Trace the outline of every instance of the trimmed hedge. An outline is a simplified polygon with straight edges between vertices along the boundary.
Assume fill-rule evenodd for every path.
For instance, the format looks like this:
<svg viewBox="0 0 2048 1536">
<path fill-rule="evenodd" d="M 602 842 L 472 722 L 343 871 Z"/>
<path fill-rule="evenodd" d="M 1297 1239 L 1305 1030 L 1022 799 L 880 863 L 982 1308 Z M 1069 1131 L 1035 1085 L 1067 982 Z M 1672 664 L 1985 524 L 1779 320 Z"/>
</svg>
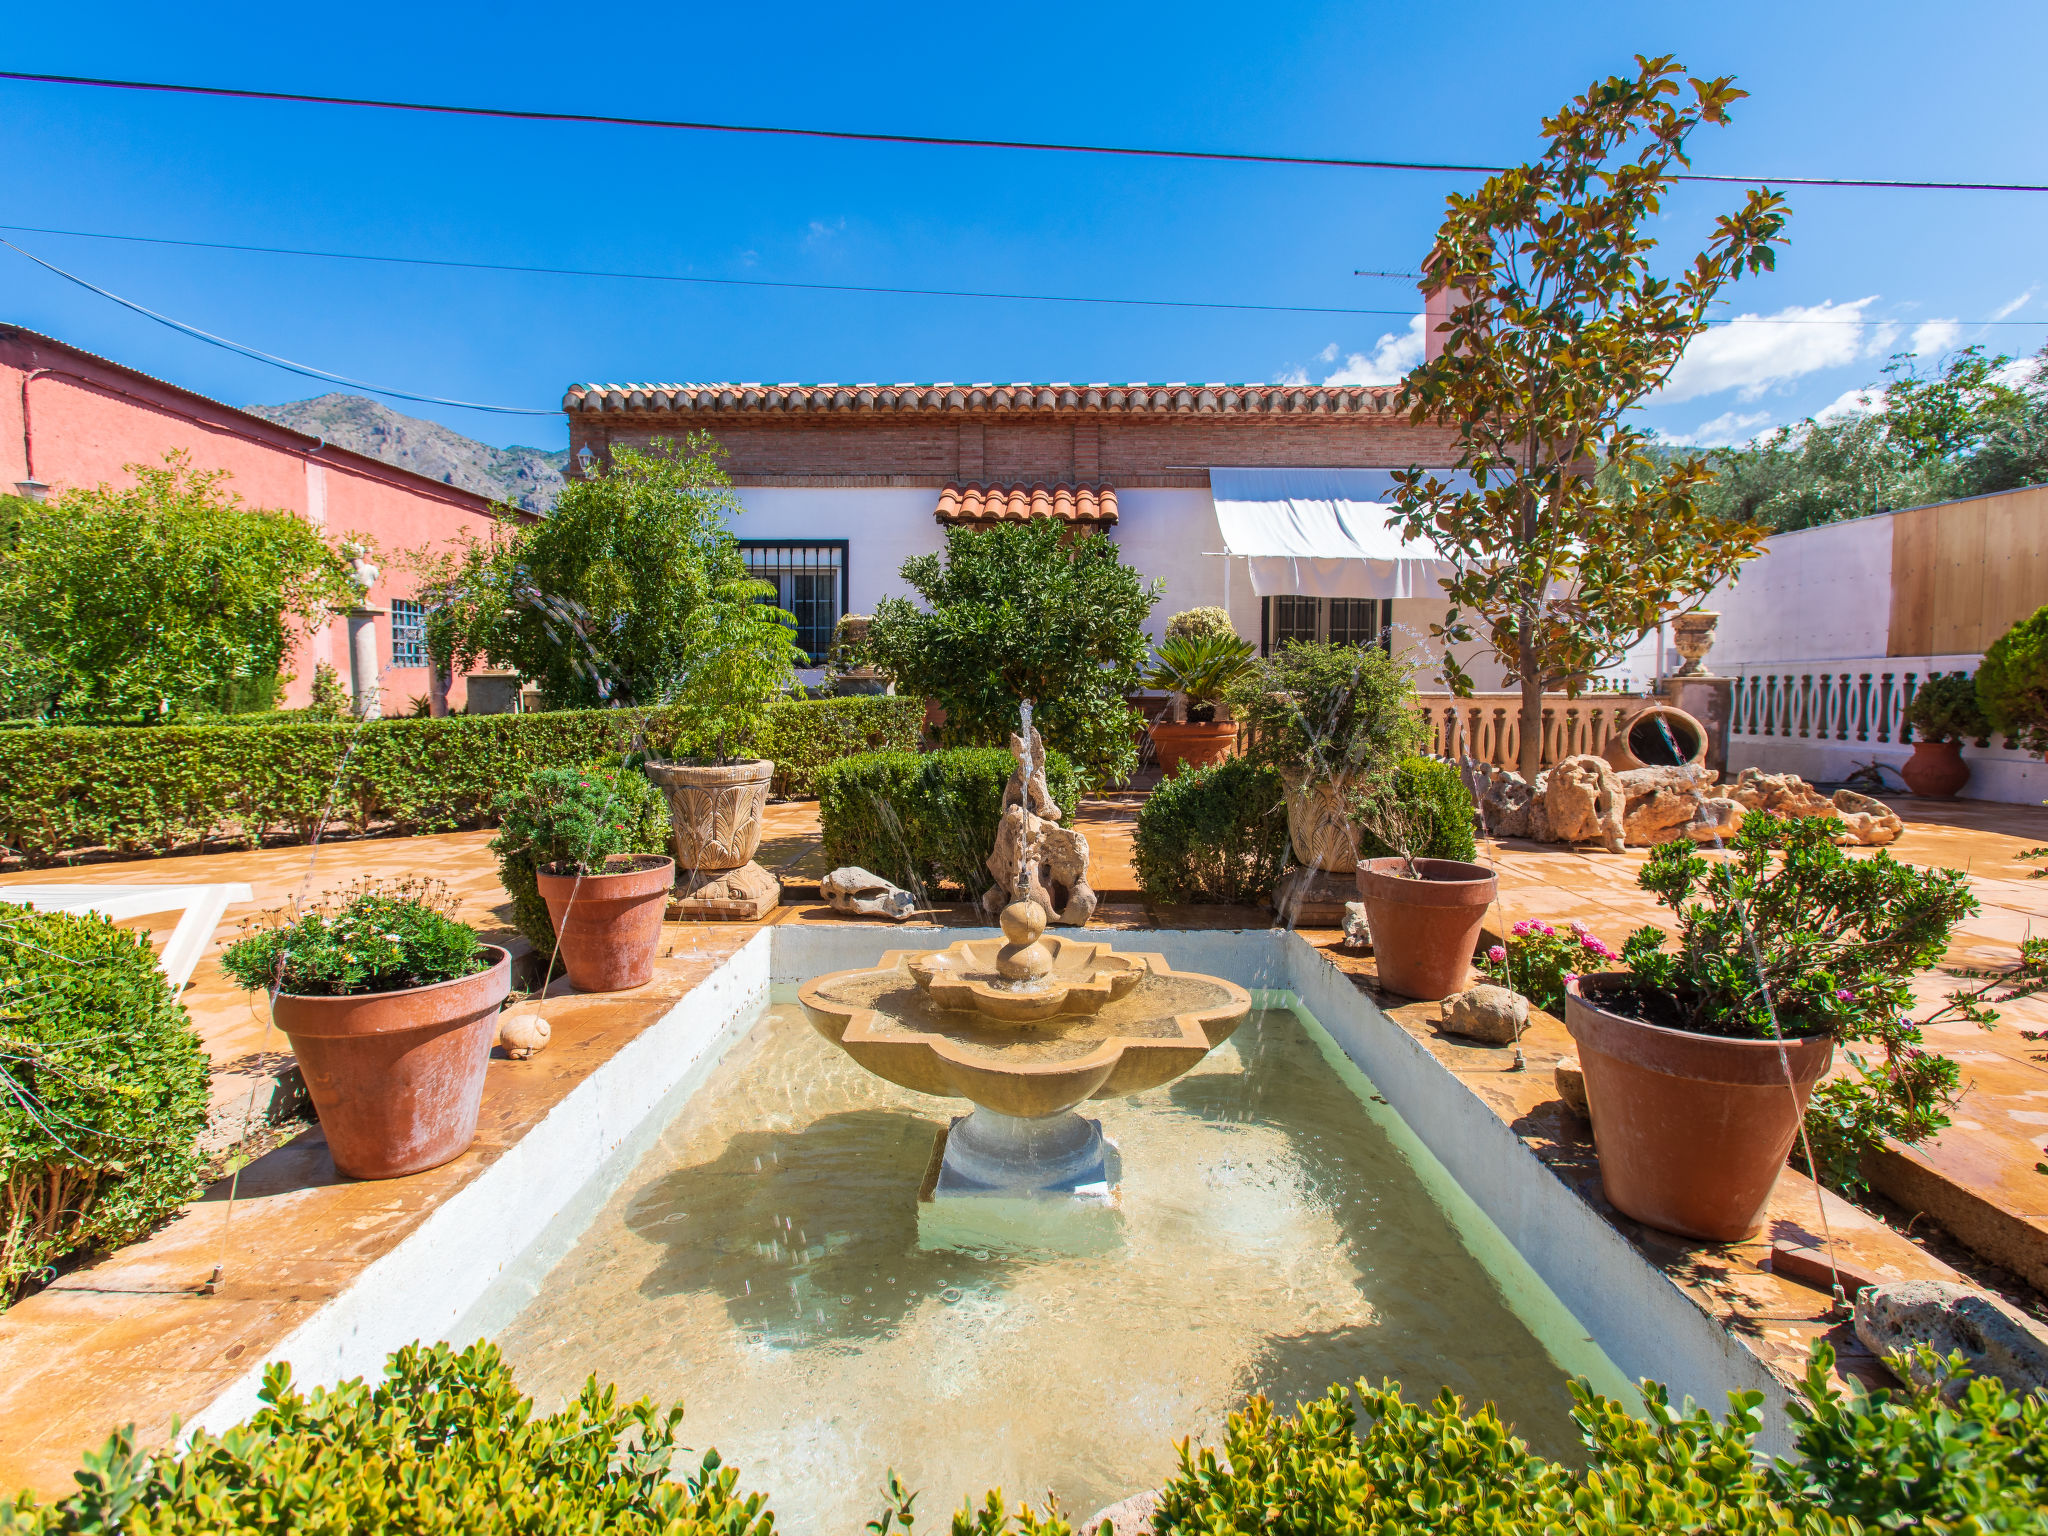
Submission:
<svg viewBox="0 0 2048 1536">
<path fill-rule="evenodd" d="M 945 883 L 977 898 L 991 883 L 983 863 L 994 846 L 1003 792 L 1016 763 L 1009 751 L 999 748 L 957 748 L 930 753 L 884 752 L 855 756 L 826 768 L 817 778 L 825 857 L 830 867 L 860 866 L 917 893 Z M 1046 783 L 1068 826 L 1073 824 L 1082 788 L 1079 772 L 1062 753 L 1047 751 Z"/>
<path fill-rule="evenodd" d="M 1414 833 L 1414 856 L 1470 862 L 1476 858 L 1475 805 L 1456 764 L 1419 756 L 1403 759 L 1395 774 L 1396 795 Z M 1361 825 L 1359 855 L 1362 859 L 1389 856 L 1398 851 Z"/>
<path fill-rule="evenodd" d="M 1134 868 L 1141 889 L 1161 901 L 1255 904 L 1268 900 L 1288 862 L 1289 843 L 1283 786 L 1277 771 L 1234 758 L 1163 780 L 1145 799 L 1138 818 L 1133 849 Z"/>
<path fill-rule="evenodd" d="M 311 835 L 332 799 L 329 824 L 358 832 L 380 824 L 411 834 L 487 824 L 496 796 L 544 766 L 576 766 L 620 756 L 632 746 L 637 714 L 624 711 L 559 712 L 276 726 L 66 728 L 0 733 L 0 843 L 37 863 L 53 863 L 79 850 L 103 847 L 136 854 L 216 841 Z M 802 785 L 853 743 L 914 747 L 923 713 L 919 700 L 868 697 L 776 703 L 762 751 L 792 765 L 789 778 Z M 668 744 L 659 713 L 648 721 L 645 746 L 659 755 Z"/>
</svg>

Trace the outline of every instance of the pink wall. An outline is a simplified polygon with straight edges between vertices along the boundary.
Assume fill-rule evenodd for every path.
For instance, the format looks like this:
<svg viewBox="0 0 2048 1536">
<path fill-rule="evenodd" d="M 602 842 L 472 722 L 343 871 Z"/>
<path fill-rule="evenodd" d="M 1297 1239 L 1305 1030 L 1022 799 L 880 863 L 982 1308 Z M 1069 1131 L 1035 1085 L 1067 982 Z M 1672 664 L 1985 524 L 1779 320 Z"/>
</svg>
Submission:
<svg viewBox="0 0 2048 1536">
<path fill-rule="evenodd" d="M 383 574 L 368 596 L 375 607 L 413 596 L 415 578 L 389 557 L 401 549 L 448 546 L 465 533 L 485 538 L 496 520 L 488 499 L 335 447 L 21 329 L 0 326 L 0 489 L 11 493 L 29 473 L 51 487 L 48 497 L 81 485 L 132 483 L 128 463 L 158 463 L 174 448 L 188 452 L 194 468 L 226 470 L 230 489 L 252 505 L 288 509 L 336 535 L 363 535 L 382 555 Z M 350 683 L 347 622 L 339 619 L 301 638 L 285 668 L 296 675 L 285 693 L 288 704 L 306 703 L 317 662 L 327 661 Z M 389 615 L 377 620 L 383 712 L 395 716 L 430 690 L 427 668 L 393 668 Z M 464 704 L 467 684 L 457 677 L 449 691 L 452 708 Z"/>
</svg>

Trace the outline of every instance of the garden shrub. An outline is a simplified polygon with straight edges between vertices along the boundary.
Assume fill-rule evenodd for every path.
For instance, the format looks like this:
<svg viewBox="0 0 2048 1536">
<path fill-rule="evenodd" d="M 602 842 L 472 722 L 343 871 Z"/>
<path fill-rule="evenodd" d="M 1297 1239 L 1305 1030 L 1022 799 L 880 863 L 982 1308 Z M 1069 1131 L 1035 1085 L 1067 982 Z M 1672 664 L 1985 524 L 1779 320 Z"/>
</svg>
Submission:
<svg viewBox="0 0 2048 1536">
<path fill-rule="evenodd" d="M 1937 672 L 1929 675 L 1914 692 L 1904 712 L 1915 740 L 1938 742 L 1982 741 L 1991 729 L 1978 700 L 1976 687 L 1971 675 L 1960 671 L 1947 674 Z"/>
<path fill-rule="evenodd" d="M 832 867 L 859 866 L 916 892 L 947 884 L 977 898 L 991 883 L 983 864 L 994 845 L 1003 792 L 1016 761 L 1006 749 L 958 748 L 929 753 L 888 752 L 859 755 L 830 766 L 817 775 L 825 860 Z M 1070 826 L 1080 798 L 1080 774 L 1062 753 L 1047 751 L 1046 785 Z"/>
<path fill-rule="evenodd" d="M 502 795 L 495 804 L 501 827 L 490 846 L 498 861 L 501 883 L 512 898 L 514 926 L 542 956 L 553 953 L 556 936 L 548 909 L 538 890 L 538 867 L 573 862 L 593 869 L 615 854 L 670 854 L 670 825 L 665 798 L 637 766 L 599 765 L 582 768 L 546 768 L 535 771 L 520 790 Z"/>
<path fill-rule="evenodd" d="M 1992 728 L 2008 737 L 2018 739 L 2030 750 L 2048 749 L 2048 606 L 2044 606 L 2014 626 L 1990 646 L 1974 678 L 1979 701 Z"/>
<path fill-rule="evenodd" d="M 1282 784 L 1276 771 L 1234 757 L 1209 767 L 1189 770 L 1161 782 L 1146 798 L 1138 816 L 1132 857 L 1139 885 L 1150 897 L 1167 902 L 1264 903 L 1287 865 L 1289 842 Z"/>
<path fill-rule="evenodd" d="M 152 955 L 147 935 L 120 929 L 104 916 L 50 912 L 0 902 L 0 1308 L 4 1308 L 25 1277 L 76 1250 L 132 1241 L 198 1192 L 199 1159 L 196 1144 L 208 1111 L 208 1066 L 196 1034 Z"/>
<path fill-rule="evenodd" d="M 1413 857 L 1471 862 L 1476 856 L 1475 805 L 1458 767 L 1453 763 L 1418 756 L 1403 759 L 1396 768 L 1392 780 L 1393 813 L 1381 820 L 1398 822 L 1405 830 Z M 1398 851 L 1367 816 L 1360 819 L 1360 858 L 1388 857 Z"/>
<path fill-rule="evenodd" d="M 538 768 L 618 759 L 639 742 L 666 756 L 678 749 L 661 713 L 613 710 L 284 725 L 259 730 L 240 727 L 61 728 L 0 732 L 0 842 L 36 863 L 52 863 L 78 850 L 105 846 L 131 855 L 215 840 L 307 836 L 322 823 L 359 832 L 381 824 L 410 834 L 486 824 L 497 795 Z M 906 748 L 916 745 L 920 707 L 915 700 L 858 698 L 772 705 L 766 747 L 785 745 L 813 758 L 856 736 Z M 785 734 L 780 721 L 793 710 L 799 723 Z"/>
<path fill-rule="evenodd" d="M 1219 606 L 1204 606 L 1178 612 L 1169 617 L 1163 630 L 1163 639 L 1170 640 L 1183 637 L 1211 635 L 1234 637 L 1235 631 L 1228 612 Z"/>
<path fill-rule="evenodd" d="M 1538 919 L 1516 921 L 1504 943 L 1490 946 L 1480 967 L 1489 981 L 1521 994 L 1531 1003 L 1561 1020 L 1564 1016 L 1566 982 L 1583 974 L 1607 971 L 1618 956 L 1581 921 L 1573 918 L 1564 932 Z"/>
<path fill-rule="evenodd" d="M 852 755 L 889 750 L 916 750 L 923 726 L 924 706 L 921 698 L 871 695 L 785 701 L 773 707 L 758 752 L 776 763 L 775 793 L 801 798 L 816 794 L 816 775 L 825 767 Z"/>
<path fill-rule="evenodd" d="M 472 928 L 451 916 L 445 885 L 414 878 L 391 882 L 361 880 L 287 923 L 263 928 L 227 946 L 221 957 L 221 969 L 245 990 L 275 990 L 298 996 L 361 996 L 431 985 L 479 973 L 491 963 Z"/>
</svg>

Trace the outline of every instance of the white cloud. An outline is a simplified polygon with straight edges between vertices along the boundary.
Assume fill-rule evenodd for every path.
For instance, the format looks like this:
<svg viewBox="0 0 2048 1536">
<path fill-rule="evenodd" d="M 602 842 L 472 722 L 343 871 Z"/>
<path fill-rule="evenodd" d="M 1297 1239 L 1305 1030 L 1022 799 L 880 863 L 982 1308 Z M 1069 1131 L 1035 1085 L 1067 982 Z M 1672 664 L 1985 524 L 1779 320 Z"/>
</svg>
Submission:
<svg viewBox="0 0 2048 1536">
<path fill-rule="evenodd" d="M 1424 316 L 1417 314 L 1405 332 L 1383 334 L 1372 351 L 1352 353 L 1345 357 L 1343 366 L 1322 381 L 1328 385 L 1384 385 L 1397 383 L 1422 360 L 1425 348 Z M 1323 353 L 1324 361 L 1334 360 L 1336 350 L 1334 346 Z"/>
<path fill-rule="evenodd" d="M 1739 444 L 1750 440 L 1756 429 L 1771 421 L 1772 412 L 1739 413 L 1730 411 L 1704 422 L 1688 434 L 1659 434 L 1663 441 L 1679 446 L 1723 446 Z"/>
<path fill-rule="evenodd" d="M 1848 390 L 1814 414 L 1816 420 L 1825 421 L 1872 414 L 1883 410 L 1885 405 L 1885 392 L 1882 388 L 1862 387 Z"/>
<path fill-rule="evenodd" d="M 2037 291 L 2036 287 L 2031 286 L 2012 300 L 1993 312 L 1991 319 L 1996 321 L 2005 319 L 2027 305 L 2032 299 Z"/>
<path fill-rule="evenodd" d="M 1867 357 L 1888 356 L 1901 334 L 1901 327 L 1896 323 L 1888 320 L 1876 323 L 1862 349 L 1863 355 Z"/>
<path fill-rule="evenodd" d="M 1666 405 L 1735 388 L 1743 402 L 1757 399 L 1774 385 L 1855 360 L 1862 349 L 1866 327 L 1863 310 L 1876 299 L 1874 295 L 1857 301 L 1788 307 L 1769 316 L 1745 315 L 1711 328 L 1691 342 L 1653 404 Z"/>
<path fill-rule="evenodd" d="M 1959 336 L 1961 328 L 1958 322 L 1952 319 L 1933 319 L 1921 323 L 1914 328 L 1911 338 L 1911 350 L 1922 356 L 1936 355 L 1946 352 Z"/>
<path fill-rule="evenodd" d="M 1300 365 L 1296 365 L 1281 372 L 1274 380 L 1276 384 L 1288 386 L 1307 386 L 1311 381 L 1306 369 Z"/>
<path fill-rule="evenodd" d="M 1994 381 L 2013 389 L 2024 389 L 2042 373 L 2044 366 L 2039 356 L 2023 356 L 2010 361 L 1995 371 L 1992 376 Z"/>
<path fill-rule="evenodd" d="M 1319 359 L 1326 363 L 1335 361 L 1339 355 L 1340 350 L 1338 344 L 1333 341 L 1326 346 L 1318 355 Z"/>
<path fill-rule="evenodd" d="M 846 219 L 842 217 L 828 224 L 821 220 L 813 220 L 809 222 L 804 243 L 808 246 L 816 246 L 843 232 L 846 227 Z"/>
</svg>

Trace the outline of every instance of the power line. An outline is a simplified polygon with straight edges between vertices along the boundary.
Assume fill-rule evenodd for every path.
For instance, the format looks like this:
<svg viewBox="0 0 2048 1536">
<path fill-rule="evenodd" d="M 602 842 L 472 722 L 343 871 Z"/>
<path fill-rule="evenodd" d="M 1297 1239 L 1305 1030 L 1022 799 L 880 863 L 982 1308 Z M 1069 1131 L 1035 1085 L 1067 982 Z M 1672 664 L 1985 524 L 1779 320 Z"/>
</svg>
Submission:
<svg viewBox="0 0 2048 1536">
<path fill-rule="evenodd" d="M 382 387 L 294 361 L 225 338 L 159 312 L 114 293 L 49 262 L 2 237 L 0 244 L 60 277 L 136 313 L 193 338 L 244 356 L 306 377 L 344 385 L 385 397 L 498 414 L 555 416 L 559 410 L 514 407 L 468 402 Z"/>
<path fill-rule="evenodd" d="M 1510 168 L 1497 165 L 1247 153 L 807 128 L 471 106 L 0 70 L 0 78 L 15 81 L 221 98 L 349 107 L 522 121 L 630 127 L 935 147 L 993 149 L 1268 165 L 1491 175 Z M 1879 178 L 1761 177 L 1685 171 L 1671 180 L 1707 183 L 1765 183 L 1770 185 L 1905 190 L 2048 192 L 2048 185 Z"/>
<path fill-rule="evenodd" d="M 1417 310 L 1105 296 L 1066 295 L 717 277 L 610 269 L 593 269 L 287 247 L 0 223 L 1 230 L 116 242 L 354 262 L 567 277 L 696 285 L 997 301 L 1277 313 L 1321 314 L 1414 319 Z M 1794 325 L 1856 325 L 1885 323 L 1865 317 L 1792 318 L 1744 316 L 1743 324 Z M 2048 320 L 2001 319 L 1952 321 L 1957 325 L 2022 327 L 2048 324 Z M 1352 275 L 1413 278 L 1417 273 L 1360 271 Z"/>
</svg>

